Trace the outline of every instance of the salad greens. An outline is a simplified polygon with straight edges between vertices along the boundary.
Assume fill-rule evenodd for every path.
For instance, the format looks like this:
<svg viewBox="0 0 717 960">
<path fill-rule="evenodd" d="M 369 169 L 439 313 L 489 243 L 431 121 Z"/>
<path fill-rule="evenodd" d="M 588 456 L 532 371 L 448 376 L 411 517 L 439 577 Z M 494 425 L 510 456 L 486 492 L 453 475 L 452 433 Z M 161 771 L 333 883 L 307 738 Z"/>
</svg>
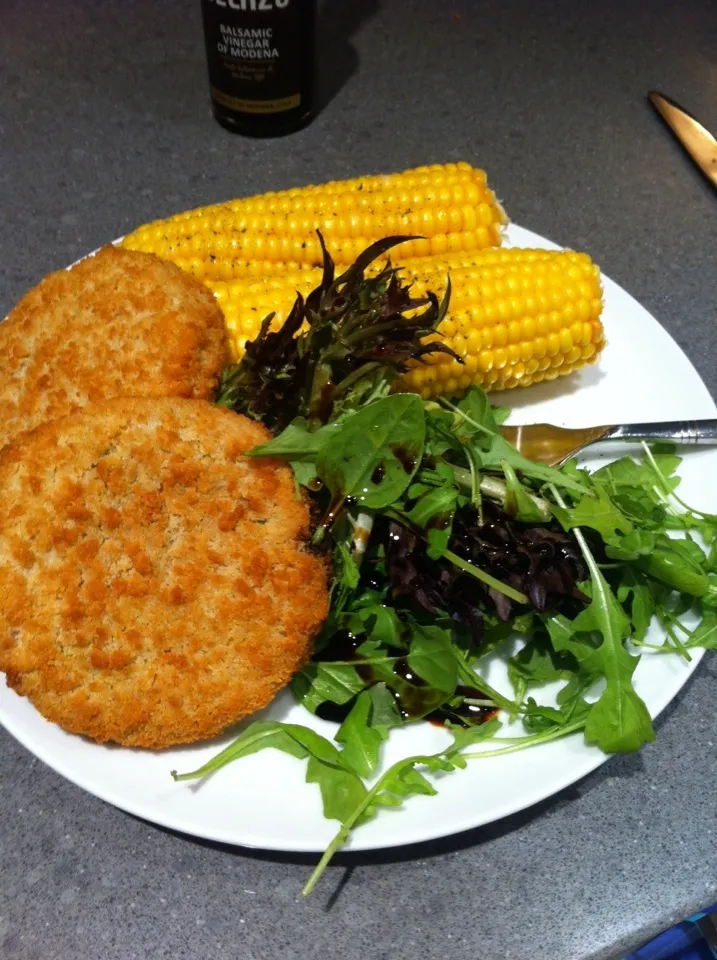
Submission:
<svg viewBox="0 0 717 960">
<path fill-rule="evenodd" d="M 325 246 L 323 281 L 304 301 L 300 296 L 285 327 L 273 334 L 269 317 L 241 363 L 225 372 L 219 403 L 266 423 L 275 437 L 248 455 L 284 459 L 313 507 L 312 549 L 327 552 L 331 566 L 331 608 L 310 660 L 292 681 L 293 695 L 310 712 L 338 724 L 332 741 L 301 725 L 261 720 L 250 724 L 229 746 L 198 770 L 173 776 L 179 780 L 204 777 L 240 757 L 271 746 L 306 762 L 306 779 L 320 788 L 325 816 L 341 826 L 306 886 L 309 893 L 337 848 L 383 806 L 400 806 L 407 796 L 437 792 L 427 775 L 463 768 L 468 760 L 519 750 L 581 731 L 587 741 L 607 753 L 635 751 L 655 737 L 649 713 L 632 682 L 643 649 L 689 658 L 695 646 L 717 648 L 717 517 L 690 508 L 677 496 L 679 457 L 666 445 L 644 446 L 642 458 L 624 457 L 590 474 L 573 460 L 558 469 L 526 460 L 500 433 L 508 410 L 491 406 L 482 390 L 473 387 L 459 400 L 424 401 L 419 395 L 396 391 L 396 377 L 411 362 L 448 350 L 433 335 L 448 305 L 448 296 L 416 301 L 389 262 L 370 277 L 365 268 L 402 239 L 390 238 L 372 246 L 338 279 Z M 439 753 L 405 758 L 379 774 L 382 748 L 393 728 L 422 718 L 445 727 L 453 741 Z M 480 673 L 482 659 L 503 650 L 512 694 L 494 690 Z M 524 737 L 499 736 L 501 710 L 508 721 L 522 721 Z M 648 626 L 655 621 L 663 631 L 663 644 L 647 643 Z M 695 614 L 693 628 L 682 622 L 686 612 Z M 508 646 L 517 636 L 523 641 L 516 653 Z"/>
</svg>

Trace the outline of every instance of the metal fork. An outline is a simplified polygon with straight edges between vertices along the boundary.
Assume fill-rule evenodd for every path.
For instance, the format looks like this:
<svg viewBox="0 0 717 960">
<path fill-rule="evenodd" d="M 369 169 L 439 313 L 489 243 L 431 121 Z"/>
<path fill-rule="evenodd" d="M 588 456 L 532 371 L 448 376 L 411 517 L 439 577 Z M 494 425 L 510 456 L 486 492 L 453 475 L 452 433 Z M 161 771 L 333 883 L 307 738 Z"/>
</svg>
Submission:
<svg viewBox="0 0 717 960">
<path fill-rule="evenodd" d="M 534 461 L 554 466 L 560 464 L 591 444 L 606 441 L 667 441 L 685 444 L 717 444 L 717 419 L 704 419 L 700 420 L 609 425 L 572 429 L 545 424 L 512 427 L 508 426 L 501 427 L 501 434 L 525 456 Z"/>
</svg>

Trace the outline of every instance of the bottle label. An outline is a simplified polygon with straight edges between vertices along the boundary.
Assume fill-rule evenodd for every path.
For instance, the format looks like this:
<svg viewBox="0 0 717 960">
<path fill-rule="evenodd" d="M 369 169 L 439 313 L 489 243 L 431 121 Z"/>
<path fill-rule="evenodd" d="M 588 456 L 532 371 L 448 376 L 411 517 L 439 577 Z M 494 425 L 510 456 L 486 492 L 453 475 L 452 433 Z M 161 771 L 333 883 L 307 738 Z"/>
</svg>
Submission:
<svg viewBox="0 0 717 960">
<path fill-rule="evenodd" d="M 218 103 L 237 112 L 263 114 L 280 113 L 300 106 L 300 0 L 203 0 L 204 27 L 212 98 Z"/>
</svg>

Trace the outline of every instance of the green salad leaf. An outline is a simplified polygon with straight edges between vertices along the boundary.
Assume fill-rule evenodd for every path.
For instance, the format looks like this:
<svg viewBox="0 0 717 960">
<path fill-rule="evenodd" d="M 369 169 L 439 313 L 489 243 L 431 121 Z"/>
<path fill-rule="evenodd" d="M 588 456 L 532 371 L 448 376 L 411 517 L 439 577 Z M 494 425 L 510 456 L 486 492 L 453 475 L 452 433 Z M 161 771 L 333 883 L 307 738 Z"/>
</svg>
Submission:
<svg viewBox="0 0 717 960">
<path fill-rule="evenodd" d="M 340 705 L 347 703 L 367 686 L 359 676 L 354 666 L 347 664 L 326 663 L 319 661 L 310 661 L 297 673 L 292 682 L 292 689 L 297 700 L 313 714 L 323 702 L 329 702 Z"/>
<path fill-rule="evenodd" d="M 570 530 L 576 527 L 588 527 L 599 532 L 605 539 L 615 537 L 616 533 L 630 535 L 633 530 L 633 524 L 613 503 L 604 487 L 598 487 L 595 492 L 584 496 L 571 508 L 563 508 L 556 504 L 552 508 L 554 516 L 558 519 L 565 530 Z"/>
<path fill-rule="evenodd" d="M 285 427 L 283 431 L 271 440 L 252 449 L 246 455 L 250 457 L 277 457 L 293 462 L 314 462 L 319 452 L 334 434 L 341 429 L 342 422 L 337 420 L 311 432 L 304 417 L 297 417 Z"/>
<path fill-rule="evenodd" d="M 686 646 L 691 647 L 700 647 L 713 650 L 717 650 L 717 612 L 713 610 L 709 610 L 705 615 L 700 623 L 692 633 Z"/>
<path fill-rule="evenodd" d="M 552 646 L 548 637 L 544 632 L 540 631 L 532 635 L 518 652 L 512 656 L 508 662 L 508 676 L 521 701 L 529 686 L 545 684 L 568 678 L 576 669 L 575 659 L 567 653 L 558 651 Z"/>
<path fill-rule="evenodd" d="M 597 745 L 607 753 L 636 751 L 645 743 L 655 739 L 649 712 L 632 685 L 632 676 L 639 660 L 628 652 L 624 644 L 631 634 L 631 622 L 601 571 L 580 530 L 576 530 L 576 536 L 590 573 L 589 592 L 591 596 L 590 604 L 571 621 L 564 617 L 556 617 L 547 625 L 555 650 L 571 653 L 579 663 L 581 671 L 591 679 L 605 678 L 605 689 L 590 711 L 585 728 L 586 741 Z"/>
<path fill-rule="evenodd" d="M 394 394 L 369 405 L 348 418 L 319 451 L 316 460 L 318 474 L 334 497 L 355 498 L 362 507 L 372 509 L 387 507 L 400 498 L 409 485 L 420 464 L 425 438 L 425 421 L 422 402 L 416 394 Z"/>
<path fill-rule="evenodd" d="M 390 728 L 400 725 L 401 719 L 393 697 L 384 683 L 378 683 L 358 695 L 348 715 L 335 734 L 335 740 L 343 745 L 342 757 L 362 778 L 369 778 L 373 773 L 379 761 L 381 744 L 388 738 Z"/>
<path fill-rule="evenodd" d="M 449 695 L 453 694 L 458 682 L 458 665 L 454 651 L 452 637 L 449 630 L 436 626 L 429 626 L 416 624 L 413 628 L 413 633 L 407 660 L 409 666 L 426 683 L 445 694 Z"/>
<path fill-rule="evenodd" d="M 479 742 L 487 740 L 494 736 L 500 726 L 496 720 L 477 727 L 452 729 L 453 743 L 445 750 L 435 754 L 408 757 L 397 762 L 388 769 L 356 804 L 343 821 L 341 828 L 327 848 L 308 881 L 303 892 L 305 897 L 310 894 L 333 856 L 347 840 L 354 826 L 370 817 L 381 807 L 399 807 L 407 797 L 414 795 L 435 795 L 437 788 L 416 768 L 423 767 L 430 773 L 446 773 L 466 767 L 460 751 Z"/>
<path fill-rule="evenodd" d="M 226 748 L 197 770 L 182 774 L 171 771 L 175 781 L 201 778 L 215 772 L 232 761 L 267 748 L 277 749 L 299 759 L 308 759 L 306 780 L 319 786 L 322 796 L 324 815 L 330 819 L 336 819 L 343 822 L 363 800 L 368 793 L 360 777 L 331 742 L 306 726 L 269 721 L 253 722 Z"/>
<path fill-rule="evenodd" d="M 502 462 L 507 463 L 514 471 L 543 484 L 551 483 L 561 488 L 580 494 L 587 492 L 585 483 L 558 469 L 533 462 L 518 452 L 500 433 L 500 426 L 484 392 L 472 386 L 457 406 L 444 399 L 443 404 L 455 413 L 454 434 L 461 442 L 474 448 L 483 468 L 502 469 Z"/>
</svg>

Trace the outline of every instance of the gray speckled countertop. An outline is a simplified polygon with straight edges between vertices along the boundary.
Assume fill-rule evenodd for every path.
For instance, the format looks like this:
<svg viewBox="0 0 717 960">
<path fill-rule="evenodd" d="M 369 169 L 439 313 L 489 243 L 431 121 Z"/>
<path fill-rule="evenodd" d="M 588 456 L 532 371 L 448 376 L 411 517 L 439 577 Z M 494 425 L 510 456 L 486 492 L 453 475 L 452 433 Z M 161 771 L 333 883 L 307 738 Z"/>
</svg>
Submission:
<svg viewBox="0 0 717 960">
<path fill-rule="evenodd" d="M 0 314 L 45 274 L 148 219 L 241 193 L 465 157 L 487 168 L 514 220 L 564 244 L 585 249 L 658 318 L 687 352 L 715 396 L 717 392 L 717 209 L 715 196 L 643 101 L 648 87 L 664 88 L 717 130 L 717 12 L 711 0 L 624 0 L 608 3 L 459 0 L 330 0 L 322 45 L 322 73 L 332 98 L 311 128 L 277 142 L 242 140 L 222 130 L 209 116 L 198 0 L 123 0 L 112 4 L 78 0 L 4 0 L 0 5 Z M 343 860 L 307 903 L 299 899 L 308 861 L 220 847 L 168 832 L 120 812 L 65 781 L 0 731 L 0 957 L 27 960 L 186 958 L 285 960 L 296 957 L 482 960 L 575 960 L 617 957 L 674 921 L 717 899 L 715 658 L 709 656 L 660 720 L 657 741 L 638 756 L 614 759 L 580 783 L 525 813 L 450 840 Z"/>
</svg>

